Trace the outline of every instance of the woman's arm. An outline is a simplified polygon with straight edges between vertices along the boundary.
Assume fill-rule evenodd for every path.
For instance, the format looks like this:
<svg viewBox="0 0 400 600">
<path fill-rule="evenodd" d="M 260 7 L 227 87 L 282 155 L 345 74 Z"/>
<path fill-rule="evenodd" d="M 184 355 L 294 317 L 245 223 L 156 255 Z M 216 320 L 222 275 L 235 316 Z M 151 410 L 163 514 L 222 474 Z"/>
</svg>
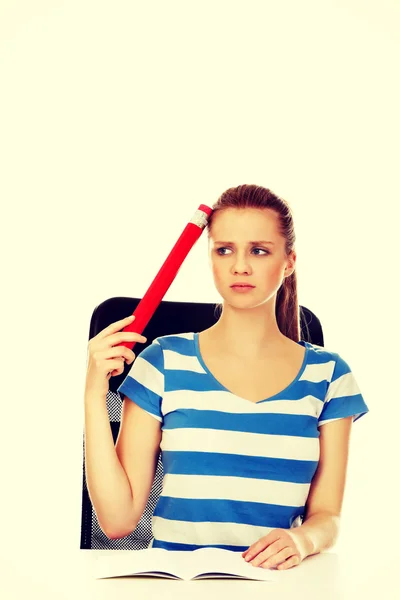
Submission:
<svg viewBox="0 0 400 600">
<path fill-rule="evenodd" d="M 86 481 L 90 499 L 97 516 L 100 527 L 109 538 L 120 532 L 124 533 L 133 521 L 133 495 L 127 475 L 116 454 L 106 403 L 106 398 L 92 395 L 88 392 L 85 396 L 85 459 Z"/>
<path fill-rule="evenodd" d="M 127 397 L 123 403 L 120 427 L 117 441 L 114 445 L 105 398 L 92 397 L 88 394 L 85 398 L 85 454 L 86 478 L 89 495 L 102 530 L 111 539 L 121 538 L 130 534 L 135 528 L 145 508 L 154 477 L 160 448 L 161 432 L 161 423 L 148 414 Z"/>
<path fill-rule="evenodd" d="M 319 463 L 311 484 L 306 506 L 306 511 L 304 523 L 291 531 L 300 535 L 307 555 L 316 554 L 335 545 L 339 534 L 340 517 L 344 494 L 349 451 L 350 436 L 353 416 L 327 423 L 320 428 L 320 456 Z"/>
</svg>

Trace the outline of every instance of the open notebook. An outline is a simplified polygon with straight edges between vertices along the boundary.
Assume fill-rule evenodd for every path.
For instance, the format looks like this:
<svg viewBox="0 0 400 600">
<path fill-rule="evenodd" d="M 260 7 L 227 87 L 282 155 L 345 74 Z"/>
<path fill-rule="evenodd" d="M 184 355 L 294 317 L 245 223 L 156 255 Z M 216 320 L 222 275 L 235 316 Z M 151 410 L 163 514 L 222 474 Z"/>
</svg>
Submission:
<svg viewBox="0 0 400 600">
<path fill-rule="evenodd" d="M 97 579 L 119 577 L 131 577 L 138 576 L 188 580 L 223 578 L 245 579 L 263 581 L 275 581 L 282 576 L 284 572 L 252 566 L 245 561 L 240 552 L 235 552 L 223 549 L 207 547 L 191 551 L 172 551 L 156 548 L 151 548 L 135 551 L 113 551 L 112 554 L 96 557 L 94 568 L 94 574 Z"/>
</svg>

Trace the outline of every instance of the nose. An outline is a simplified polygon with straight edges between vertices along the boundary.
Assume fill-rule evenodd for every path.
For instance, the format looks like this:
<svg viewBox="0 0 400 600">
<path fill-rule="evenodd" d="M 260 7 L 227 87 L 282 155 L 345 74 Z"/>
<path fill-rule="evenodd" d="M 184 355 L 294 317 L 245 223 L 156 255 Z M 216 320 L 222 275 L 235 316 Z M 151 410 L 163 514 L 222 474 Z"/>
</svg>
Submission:
<svg viewBox="0 0 400 600">
<path fill-rule="evenodd" d="M 232 267 L 233 273 L 245 273 L 249 274 L 251 271 L 251 267 L 248 260 L 247 260 L 245 255 L 243 255 L 237 254 L 233 261 Z"/>
</svg>

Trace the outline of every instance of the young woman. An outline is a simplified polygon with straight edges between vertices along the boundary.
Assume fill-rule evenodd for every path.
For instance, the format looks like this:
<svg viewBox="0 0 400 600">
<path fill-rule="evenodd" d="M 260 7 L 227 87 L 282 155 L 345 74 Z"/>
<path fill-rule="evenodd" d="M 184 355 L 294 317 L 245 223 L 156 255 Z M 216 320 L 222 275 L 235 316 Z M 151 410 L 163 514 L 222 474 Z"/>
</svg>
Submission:
<svg viewBox="0 0 400 600">
<path fill-rule="evenodd" d="M 207 545 L 238 551 L 256 567 L 285 569 L 299 564 L 305 557 L 333 546 L 337 538 L 345 484 L 351 424 L 368 410 L 348 363 L 337 353 L 300 339 L 299 307 L 297 298 L 295 236 L 291 210 L 286 202 L 267 189 L 253 185 L 244 185 L 225 191 L 214 206 L 208 225 L 209 259 L 216 288 L 223 299 L 222 313 L 216 324 L 204 331 L 158 337 L 136 357 L 132 351 L 118 344 L 125 340 L 145 341 L 139 334 L 120 332 L 133 317 L 112 324 L 91 340 L 85 393 L 86 467 L 89 493 L 101 527 L 110 538 L 124 537 L 134 530 L 146 507 L 161 448 L 164 474 L 163 489 L 153 516 L 153 547 L 177 550 L 193 550 Z M 124 360 L 133 364 L 119 390 L 124 396 L 120 432 L 114 449 L 105 402 L 110 376 L 122 373 Z"/>
</svg>

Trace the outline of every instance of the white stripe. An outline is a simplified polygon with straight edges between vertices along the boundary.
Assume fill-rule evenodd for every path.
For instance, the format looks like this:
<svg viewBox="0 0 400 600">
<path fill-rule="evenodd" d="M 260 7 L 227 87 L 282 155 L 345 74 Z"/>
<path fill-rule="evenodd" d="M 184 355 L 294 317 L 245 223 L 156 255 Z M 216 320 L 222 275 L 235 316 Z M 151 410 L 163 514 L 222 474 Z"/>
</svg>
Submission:
<svg viewBox="0 0 400 600">
<path fill-rule="evenodd" d="M 205 374 L 206 372 L 201 365 L 198 360 L 195 356 L 188 356 L 172 350 L 164 350 L 164 366 L 166 370 L 180 370 Z"/>
<path fill-rule="evenodd" d="M 336 397 L 359 395 L 360 391 L 357 382 L 356 382 L 352 372 L 348 373 L 343 375 L 333 382 L 330 383 L 325 399 L 326 403 Z"/>
<path fill-rule="evenodd" d="M 323 381 L 329 381 L 331 380 L 335 365 L 335 361 L 328 361 L 323 363 L 317 364 L 308 364 L 299 379 L 299 381 L 308 381 L 313 383 L 317 383 Z"/>
<path fill-rule="evenodd" d="M 311 395 L 307 395 L 298 400 L 274 400 L 258 403 L 254 403 L 226 391 L 205 391 L 177 390 L 164 393 L 162 406 L 163 414 L 165 415 L 176 410 L 183 410 L 188 409 L 214 411 L 236 414 L 275 413 L 294 415 L 300 415 L 318 417 L 323 407 L 322 401 Z"/>
<path fill-rule="evenodd" d="M 310 438 L 294 436 L 259 434 L 244 432 L 215 430 L 211 429 L 183 428 L 179 429 L 164 429 L 160 447 L 162 451 L 195 451 L 210 452 L 239 455 L 315 461 L 319 459 L 319 438 Z"/>
<path fill-rule="evenodd" d="M 244 546 L 249 546 L 272 531 L 275 528 L 256 526 L 226 522 L 202 522 L 180 521 L 171 520 L 156 516 L 153 516 L 152 522 L 153 536 L 158 540 L 173 543 L 212 545 L 217 544 L 221 545 Z"/>
<path fill-rule="evenodd" d="M 185 339 L 188 339 L 193 340 L 194 338 L 194 333 L 192 332 L 186 332 L 179 334 L 174 334 Z"/>
<path fill-rule="evenodd" d="M 250 502 L 255 502 L 285 506 L 294 506 L 299 507 L 304 506 L 309 492 L 310 484 L 305 484 L 229 476 L 196 475 L 166 474 L 163 481 L 162 496 L 181 498 L 211 499 L 220 498 L 237 501 Z"/>
<path fill-rule="evenodd" d="M 331 419 L 323 420 L 318 423 L 318 427 L 327 423 L 347 418 L 349 417 L 338 417 L 340 418 L 335 418 Z M 357 415 L 353 415 L 352 417 L 353 421 Z"/>
<path fill-rule="evenodd" d="M 162 397 L 164 393 L 164 375 L 155 367 L 149 362 L 140 356 L 138 356 L 135 360 L 127 376 L 136 380 L 141 384 L 159 396 Z"/>
<path fill-rule="evenodd" d="M 170 339 L 178 337 L 178 338 L 182 338 L 192 340 L 194 339 L 194 333 L 192 332 L 183 332 L 185 333 L 170 334 L 156 338 L 157 340 L 162 339 Z"/>
</svg>

